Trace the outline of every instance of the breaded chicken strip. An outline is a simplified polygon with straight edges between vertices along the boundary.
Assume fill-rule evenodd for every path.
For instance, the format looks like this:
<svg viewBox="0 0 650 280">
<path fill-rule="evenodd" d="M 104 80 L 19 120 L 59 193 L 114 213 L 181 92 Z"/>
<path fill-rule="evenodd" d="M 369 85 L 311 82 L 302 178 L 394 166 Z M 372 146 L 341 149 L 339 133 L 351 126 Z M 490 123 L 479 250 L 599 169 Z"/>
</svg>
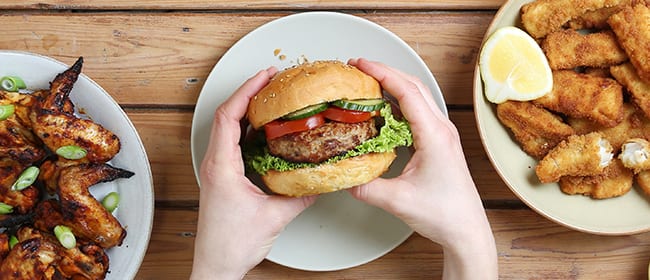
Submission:
<svg viewBox="0 0 650 280">
<path fill-rule="evenodd" d="M 537 0 L 524 5 L 521 10 L 521 18 L 523 26 L 528 33 L 535 38 L 542 38 L 552 32 L 559 30 L 568 22 L 572 19 L 584 14 L 589 11 L 594 11 L 606 7 L 614 7 L 626 1 L 624 0 Z"/>
<path fill-rule="evenodd" d="M 650 84 L 650 9 L 644 4 L 638 4 L 636 5 L 627 7 L 621 11 L 611 16 L 608 20 L 610 26 L 616 35 L 621 46 L 627 54 L 635 68 L 640 78 Z"/>
<path fill-rule="evenodd" d="M 596 132 L 583 135 L 572 135 L 560 143 L 545 156 L 538 164 L 535 170 L 539 180 L 543 183 L 557 182 L 563 176 L 590 176 L 600 174 L 610 163 L 613 157 L 612 148 L 609 142 Z"/>
<path fill-rule="evenodd" d="M 644 112 L 647 117 L 650 117 L 650 84 L 642 80 L 639 76 L 631 63 L 627 63 L 616 66 L 610 67 L 610 72 L 614 78 L 628 90 L 631 94 L 633 102 Z"/>
<path fill-rule="evenodd" d="M 540 159 L 559 143 L 574 133 L 573 129 L 562 121 L 560 117 L 530 102 L 508 101 L 497 105 L 497 116 L 503 125 L 509 128 L 520 145 L 525 152 L 536 159 Z"/>
<path fill-rule="evenodd" d="M 601 174 L 590 176 L 565 176 L 561 178 L 559 182 L 560 188 L 564 193 L 572 195 L 577 194 L 586 195 L 596 199 L 605 199 L 620 196 L 626 194 L 633 187 L 634 177 L 633 173 L 628 169 L 624 167 L 620 160 L 614 159 L 603 171 Z"/>
<path fill-rule="evenodd" d="M 633 138 L 626 141 L 622 146 L 621 152 L 618 157 L 622 162 L 625 167 L 633 170 L 635 174 L 636 174 L 644 170 L 650 169 L 650 143 L 646 139 L 640 138 Z"/>
<path fill-rule="evenodd" d="M 620 150 L 623 143 L 630 138 L 643 138 L 650 139 L 650 120 L 639 110 L 632 104 L 628 103 L 624 103 L 623 108 L 623 120 L 616 126 L 609 128 L 596 124 L 588 120 L 571 118 L 567 119 L 567 123 L 572 127 L 577 134 L 585 134 L 596 131 L 602 134 L 604 138 L 608 140 L 616 153 Z"/>
<path fill-rule="evenodd" d="M 611 32 L 605 31 L 601 32 L 591 33 L 584 35 L 574 30 L 562 30 L 551 33 L 542 41 L 541 46 L 549 62 L 550 67 L 554 70 L 567 69 L 572 69 L 583 66 L 596 67 L 608 67 L 614 65 L 620 64 L 628 59 L 626 54 L 619 46 L 615 35 Z"/>
</svg>

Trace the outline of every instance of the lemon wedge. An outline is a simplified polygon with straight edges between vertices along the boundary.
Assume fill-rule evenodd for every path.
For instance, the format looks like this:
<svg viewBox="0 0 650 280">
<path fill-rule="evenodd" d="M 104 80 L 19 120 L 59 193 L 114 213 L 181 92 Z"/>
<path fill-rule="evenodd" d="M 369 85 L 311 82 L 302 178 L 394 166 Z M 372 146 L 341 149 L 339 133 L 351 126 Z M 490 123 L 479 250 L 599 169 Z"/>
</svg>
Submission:
<svg viewBox="0 0 650 280">
<path fill-rule="evenodd" d="M 484 83 L 484 90 L 486 98 L 492 103 L 500 103 L 510 100 L 524 101 L 536 99 L 551 91 L 553 83 L 552 73 L 547 59 L 541 48 L 533 38 L 524 31 L 515 27 L 508 26 L 498 29 L 487 39 L 481 51 L 479 59 L 479 66 L 482 79 Z"/>
</svg>

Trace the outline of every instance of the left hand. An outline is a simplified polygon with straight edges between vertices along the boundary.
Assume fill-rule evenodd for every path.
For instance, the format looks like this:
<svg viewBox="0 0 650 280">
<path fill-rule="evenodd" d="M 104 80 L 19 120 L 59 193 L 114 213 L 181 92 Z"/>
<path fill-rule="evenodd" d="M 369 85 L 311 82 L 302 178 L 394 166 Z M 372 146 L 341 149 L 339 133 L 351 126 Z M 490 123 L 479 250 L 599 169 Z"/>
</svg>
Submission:
<svg viewBox="0 0 650 280">
<path fill-rule="evenodd" d="M 278 70 L 272 67 L 258 73 L 247 81 L 227 100 L 216 110 L 210 137 L 209 145 L 200 169 L 200 205 L 192 275 L 191 279 L 240 279 L 251 269 L 263 260 L 269 252 L 275 239 L 289 222 L 315 201 L 316 196 L 295 198 L 267 195 L 245 177 L 244 165 L 239 144 L 241 133 L 240 120 L 244 118 L 249 101 L 265 85 Z"/>
</svg>

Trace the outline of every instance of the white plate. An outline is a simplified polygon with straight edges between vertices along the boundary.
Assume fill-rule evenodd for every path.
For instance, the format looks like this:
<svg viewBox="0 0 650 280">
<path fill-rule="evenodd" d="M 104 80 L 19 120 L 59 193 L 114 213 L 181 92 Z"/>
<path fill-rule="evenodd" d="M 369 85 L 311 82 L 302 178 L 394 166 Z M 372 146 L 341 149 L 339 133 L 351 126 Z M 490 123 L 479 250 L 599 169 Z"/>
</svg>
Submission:
<svg viewBox="0 0 650 280">
<path fill-rule="evenodd" d="M 95 121 L 113 132 L 121 139 L 121 151 L 109 163 L 113 166 L 129 170 L 135 173 L 133 177 L 96 185 L 90 188 L 91 192 L 100 199 L 108 192 L 117 191 L 120 195 L 120 203 L 114 214 L 127 231 L 127 235 L 121 246 L 106 250 L 110 260 L 109 271 L 106 279 L 133 279 L 138 271 L 148 245 L 153 219 L 153 189 L 152 178 L 148 159 L 141 141 L 134 127 L 124 112 L 106 91 L 84 74 L 82 68 L 82 73 L 75 84 L 70 96 L 77 109 L 83 109 L 84 113 Z M 72 59 L 66 64 L 51 58 L 31 53 L 15 51 L 0 51 L 0 76 L 12 75 L 21 77 L 29 89 L 40 89 L 49 88 L 49 82 L 59 73 L 67 69 L 77 59 Z"/>
<path fill-rule="evenodd" d="M 494 106 L 484 97 L 483 86 L 477 65 L 474 76 L 474 104 L 477 123 L 484 147 L 496 170 L 511 190 L 525 203 L 540 214 L 553 221 L 573 229 L 594 234 L 613 235 L 633 234 L 650 230 L 650 200 L 643 195 L 635 188 L 625 195 L 621 197 L 602 200 L 596 200 L 580 195 L 567 195 L 561 192 L 557 184 L 540 184 L 534 172 L 537 161 L 527 155 L 523 151 L 510 135 L 508 130 L 497 119 Z M 519 13 L 521 6 L 531 1 L 521 0 L 507 1 L 496 15 L 486 34 L 490 34 L 500 27 L 507 26 L 517 26 L 521 27 Z"/>
<path fill-rule="evenodd" d="M 355 16 L 330 12 L 306 12 L 277 19 L 258 28 L 242 38 L 228 50 L 212 70 L 199 96 L 192 125 L 192 154 L 195 172 L 198 179 L 198 170 L 206 148 L 214 110 L 242 83 L 258 71 L 273 65 L 282 70 L 305 59 L 309 61 L 331 59 L 346 61 L 350 58 L 362 57 L 383 62 L 420 78 L 431 90 L 434 98 L 441 109 L 446 114 L 443 97 L 433 76 L 417 53 L 393 33 L 374 23 Z M 320 196 L 314 205 L 305 211 L 289 224 L 276 241 L 267 259 L 282 265 L 298 269 L 316 271 L 328 271 L 349 268 L 369 262 L 385 254 L 400 244 L 410 236 L 412 230 L 398 219 L 381 210 L 356 201 L 345 191 Z M 387 176 L 395 176 L 399 174 L 410 155 L 402 150 Z M 279 57 L 286 56 L 284 60 Z"/>
</svg>

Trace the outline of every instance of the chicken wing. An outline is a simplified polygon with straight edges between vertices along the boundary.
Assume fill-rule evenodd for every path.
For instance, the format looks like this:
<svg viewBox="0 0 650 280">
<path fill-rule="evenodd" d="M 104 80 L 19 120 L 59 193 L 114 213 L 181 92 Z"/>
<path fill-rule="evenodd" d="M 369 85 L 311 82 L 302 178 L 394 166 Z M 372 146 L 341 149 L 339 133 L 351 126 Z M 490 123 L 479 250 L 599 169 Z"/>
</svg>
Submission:
<svg viewBox="0 0 650 280">
<path fill-rule="evenodd" d="M 76 235 L 81 236 L 95 243 L 104 248 L 108 248 L 120 245 L 126 234 L 126 232 L 117 219 L 102 206 L 90 193 L 88 188 L 98 183 L 112 181 L 119 178 L 129 178 L 135 174 L 126 170 L 113 167 L 107 164 L 83 164 L 68 167 L 61 170 L 58 182 L 58 194 L 61 204 L 61 209 L 65 224 L 71 228 Z"/>
<path fill-rule="evenodd" d="M 563 122 L 561 118 L 546 110 L 529 102 L 508 101 L 497 105 L 497 116 L 504 125 L 509 128 L 525 152 L 536 159 L 540 159 L 559 143 L 570 135 L 574 134 L 574 130 L 569 126 Z"/>
<path fill-rule="evenodd" d="M 0 104 L 5 105 L 13 105 L 15 109 L 14 113 L 5 120 L 0 120 L 0 157 L 8 157 L 23 164 L 30 164 L 42 159 L 46 154 L 45 150 L 41 148 L 41 141 L 31 132 L 31 124 L 28 117 L 31 106 L 35 103 L 36 99 L 31 96 L 14 92 L 10 92 L 0 91 Z"/>
<path fill-rule="evenodd" d="M 625 51 L 629 57 L 631 62 L 634 66 L 639 77 L 647 83 L 650 83 L 650 23 L 650 9 L 644 4 L 637 4 L 637 5 L 625 7 L 623 10 L 611 16 L 608 20 L 610 26 L 616 35 L 621 46 Z"/>
<path fill-rule="evenodd" d="M 614 34 L 606 31 L 602 32 L 591 33 L 584 35 L 574 30 L 562 30 L 551 33 L 542 41 L 541 46 L 548 60 L 550 66 L 552 70 L 571 69 L 582 66 L 595 67 L 607 67 L 619 64 L 627 60 L 627 55 L 619 46 Z"/>
<path fill-rule="evenodd" d="M 108 258 L 103 249 L 93 244 L 77 244 L 77 246 L 69 249 L 62 247 L 56 237 L 49 232 L 43 231 L 28 227 L 21 227 L 16 234 L 18 239 L 21 243 L 26 240 L 40 240 L 42 243 L 47 244 L 57 252 L 58 256 L 50 265 L 57 277 L 52 277 L 55 279 L 104 279 L 108 270 L 109 262 Z"/>
<path fill-rule="evenodd" d="M 605 167 L 609 165 L 613 157 L 612 148 L 608 141 L 602 137 L 600 133 L 594 132 L 584 135 L 572 135 L 560 143 L 545 156 L 538 164 L 535 170 L 539 180 L 543 183 L 557 182 L 563 176 L 590 176 L 600 174 Z"/>
<path fill-rule="evenodd" d="M 74 145 L 82 148 L 87 152 L 86 157 L 88 161 L 97 163 L 109 161 L 120 151 L 120 139 L 109 130 L 91 120 L 79 118 L 73 114 L 74 109 L 69 98 L 69 92 L 81 69 L 81 59 L 70 68 L 57 76 L 51 84 L 50 93 L 35 105 L 30 117 L 34 132 L 50 150 L 55 151 L 61 147 Z"/>
<path fill-rule="evenodd" d="M 542 106 L 552 111 L 558 112 L 574 118 L 586 118 L 607 127 L 612 127 L 618 124 L 622 120 L 623 114 L 623 95 L 622 86 L 616 81 L 612 79 L 579 73 L 571 70 L 559 70 L 553 72 L 553 88 L 551 92 L 533 101 L 534 103 Z"/>
<path fill-rule="evenodd" d="M 15 212 L 20 213 L 27 213 L 35 206 L 39 199 L 39 192 L 37 188 L 33 186 L 30 186 L 20 191 L 12 190 L 11 187 L 23 171 L 27 166 L 6 158 L 0 158 L 0 202 L 7 204 L 13 207 Z"/>
</svg>

